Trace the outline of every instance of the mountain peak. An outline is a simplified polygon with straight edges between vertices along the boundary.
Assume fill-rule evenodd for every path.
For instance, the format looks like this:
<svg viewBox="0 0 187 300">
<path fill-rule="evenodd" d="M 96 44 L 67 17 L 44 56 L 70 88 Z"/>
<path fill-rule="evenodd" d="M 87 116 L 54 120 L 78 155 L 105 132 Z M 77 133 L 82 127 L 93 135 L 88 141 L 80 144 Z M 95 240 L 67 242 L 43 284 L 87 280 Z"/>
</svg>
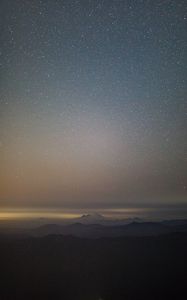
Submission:
<svg viewBox="0 0 187 300">
<path fill-rule="evenodd" d="M 93 213 L 85 214 L 84 214 L 79 218 L 80 222 L 89 223 L 95 223 L 99 221 L 101 221 L 105 219 L 104 216 L 103 216 L 100 214 L 96 212 Z"/>
</svg>

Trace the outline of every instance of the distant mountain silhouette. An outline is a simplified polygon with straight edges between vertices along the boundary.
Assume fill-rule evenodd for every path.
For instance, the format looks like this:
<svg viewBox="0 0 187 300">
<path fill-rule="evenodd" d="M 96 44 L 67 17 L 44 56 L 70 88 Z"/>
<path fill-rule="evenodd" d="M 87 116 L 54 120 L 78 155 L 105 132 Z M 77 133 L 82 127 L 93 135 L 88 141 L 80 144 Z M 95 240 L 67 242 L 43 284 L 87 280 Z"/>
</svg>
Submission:
<svg viewBox="0 0 187 300">
<path fill-rule="evenodd" d="M 78 237 L 94 238 L 109 237 L 137 236 L 153 236 L 160 235 L 177 232 L 183 232 L 187 231 L 187 223 L 183 222 L 184 223 L 178 225 L 178 223 L 175 224 L 170 221 L 169 223 L 159 222 L 133 222 L 129 224 L 123 225 L 109 226 L 98 224 L 88 224 L 76 223 L 68 225 L 47 224 L 34 229 L 28 231 L 28 234 L 35 236 L 43 236 L 51 234 L 72 235 Z"/>
<path fill-rule="evenodd" d="M 98 224 L 110 226 L 112 225 L 114 226 L 118 225 L 122 225 L 129 224 L 133 222 L 143 222 L 143 220 L 137 217 L 133 218 L 120 219 L 108 218 L 98 213 L 92 213 L 90 214 L 85 214 L 78 218 L 71 220 L 72 223 L 92 224 Z"/>
<path fill-rule="evenodd" d="M 13 227 L 0 227 L 0 234 L 7 234 L 13 236 L 37 236 L 56 235 L 71 235 L 76 237 L 93 238 L 111 237 L 140 236 L 154 236 L 178 232 L 187 232 L 187 220 L 169 220 L 158 222 L 144 222 L 139 219 L 130 219 L 126 220 L 126 223 L 121 223 L 117 221 L 113 220 L 106 220 L 102 215 L 84 215 L 81 217 L 76 219 L 77 222 L 75 222 L 68 224 L 63 223 L 59 224 L 51 223 L 33 227 L 32 228 L 20 227 L 21 228 Z"/>
<path fill-rule="evenodd" d="M 79 221 L 80 221 L 80 223 L 90 224 L 97 223 L 101 223 L 105 221 L 105 217 L 98 213 L 94 213 L 90 214 L 85 214 L 81 216 L 81 217 L 76 220 Z"/>
</svg>

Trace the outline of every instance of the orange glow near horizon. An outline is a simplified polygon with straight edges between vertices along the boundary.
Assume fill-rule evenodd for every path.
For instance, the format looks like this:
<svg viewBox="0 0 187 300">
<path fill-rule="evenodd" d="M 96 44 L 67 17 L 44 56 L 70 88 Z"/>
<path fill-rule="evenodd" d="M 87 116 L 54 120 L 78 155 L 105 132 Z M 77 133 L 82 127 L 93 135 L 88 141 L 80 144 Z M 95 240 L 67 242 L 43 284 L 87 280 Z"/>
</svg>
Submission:
<svg viewBox="0 0 187 300">
<path fill-rule="evenodd" d="M 66 213 L 48 212 L 37 212 L 19 211 L 2 211 L 4 212 L 0 212 L 0 220 L 25 220 L 39 218 L 58 219 L 70 219 L 75 218 L 80 216 L 80 214 L 70 213 Z"/>
<path fill-rule="evenodd" d="M 68 210 L 56 210 L 51 209 L 47 210 L 17 209 L 3 209 L 0 213 L 0 221 L 3 220 L 28 220 L 40 218 L 65 220 L 70 219 L 78 218 L 82 216 L 84 214 L 91 214 L 97 211 L 97 210 L 86 209 L 84 210 L 76 210 L 78 211 L 73 210 L 72 212 Z M 102 209 L 98 211 L 99 215 L 101 213 L 104 217 L 109 218 L 127 218 L 136 216 L 140 214 L 144 214 L 148 209 L 144 208 L 123 208 L 115 209 L 109 208 L 111 209 Z"/>
</svg>

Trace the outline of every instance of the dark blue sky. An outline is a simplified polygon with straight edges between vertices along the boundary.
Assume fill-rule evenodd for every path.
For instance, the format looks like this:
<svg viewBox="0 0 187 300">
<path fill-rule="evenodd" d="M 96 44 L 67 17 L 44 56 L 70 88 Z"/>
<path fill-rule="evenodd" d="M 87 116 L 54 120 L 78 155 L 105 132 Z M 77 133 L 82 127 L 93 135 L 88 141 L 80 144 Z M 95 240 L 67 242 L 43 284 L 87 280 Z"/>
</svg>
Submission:
<svg viewBox="0 0 187 300">
<path fill-rule="evenodd" d="M 147 0 L 131 1 L 110 0 L 64 1 L 8 1 L 1 1 L 1 84 L 0 88 L 1 136 L 1 150 L 2 156 L 0 203 L 1 208 L 35 207 L 46 208 L 50 207 L 78 209 L 82 208 L 121 207 L 183 205 L 187 204 L 186 143 L 187 115 L 186 104 L 187 86 L 186 82 L 187 74 L 187 6 L 186 1 L 151 1 Z"/>
</svg>

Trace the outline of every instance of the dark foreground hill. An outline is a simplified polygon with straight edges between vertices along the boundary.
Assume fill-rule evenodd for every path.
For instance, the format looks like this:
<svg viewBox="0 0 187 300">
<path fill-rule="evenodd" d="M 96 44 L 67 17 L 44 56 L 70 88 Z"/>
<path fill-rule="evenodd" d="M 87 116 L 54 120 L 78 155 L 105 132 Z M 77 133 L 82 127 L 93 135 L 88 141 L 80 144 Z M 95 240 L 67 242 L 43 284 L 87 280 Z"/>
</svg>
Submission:
<svg viewBox="0 0 187 300">
<path fill-rule="evenodd" d="M 41 237 L 15 238 L 17 237 L 3 236 L 0 239 L 0 269 L 1 273 L 0 288 L 0 300 L 24 299 L 31 300 L 36 299 L 93 300 L 128 300 L 147 299 L 151 300 L 176 299 L 187 299 L 186 279 L 187 277 L 187 233 L 175 233 L 166 235 L 147 237 L 131 237 L 88 239 L 79 238 L 70 236 L 52 235 Z"/>
</svg>

